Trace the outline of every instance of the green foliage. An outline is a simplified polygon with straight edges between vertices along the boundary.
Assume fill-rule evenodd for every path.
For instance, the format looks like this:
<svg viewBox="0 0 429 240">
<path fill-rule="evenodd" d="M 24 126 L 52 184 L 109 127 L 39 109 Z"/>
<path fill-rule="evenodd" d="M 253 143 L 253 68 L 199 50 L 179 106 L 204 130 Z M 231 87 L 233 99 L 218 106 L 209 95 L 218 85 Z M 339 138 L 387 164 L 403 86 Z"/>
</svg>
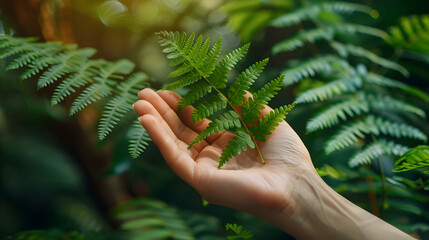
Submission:
<svg viewBox="0 0 429 240">
<path fill-rule="evenodd" d="M 341 127 L 330 137 L 325 146 L 325 152 L 329 154 L 342 150 L 363 148 L 350 157 L 349 165 L 354 167 L 362 164 L 366 164 L 380 157 L 388 157 L 401 155 L 408 148 L 395 142 L 404 138 L 409 138 L 427 142 L 427 137 L 425 133 L 405 121 L 402 117 L 410 114 L 426 118 L 425 111 L 408 101 L 409 96 L 423 100 L 428 101 L 428 95 L 419 89 L 388 77 L 384 77 L 385 73 L 378 73 L 376 69 L 368 73 L 368 69 L 378 65 L 381 71 L 394 70 L 406 77 L 410 75 L 406 68 L 395 62 L 380 56 L 373 51 L 362 47 L 359 40 L 364 38 L 385 40 L 389 38 L 387 33 L 379 29 L 365 25 L 347 22 L 342 16 L 356 13 L 371 14 L 372 8 L 354 3 L 338 2 L 329 2 L 317 4 L 307 5 L 285 14 L 273 20 L 271 24 L 275 27 L 287 27 L 306 22 L 313 22 L 304 26 L 315 26 L 309 29 L 302 29 L 291 38 L 278 42 L 272 49 L 273 54 L 279 54 L 286 51 L 291 51 L 307 46 L 316 54 L 312 57 L 297 61 L 283 72 L 286 76 L 283 83 L 286 86 L 296 83 L 300 83 L 302 79 L 307 78 L 323 79 L 324 84 L 307 90 L 299 94 L 296 101 L 302 103 L 324 103 L 326 107 L 314 115 L 307 123 L 307 131 L 311 133 L 340 125 Z M 396 94 L 393 98 L 387 88 L 394 89 Z M 325 42 L 324 47 L 318 48 L 321 41 Z"/>
<path fill-rule="evenodd" d="M 121 228 L 129 233 L 129 239 L 145 239 L 152 240 L 163 239 L 192 240 L 196 239 L 196 237 L 204 237 L 212 239 L 218 239 L 218 238 L 200 229 L 212 229 L 213 227 L 211 219 L 206 216 L 197 215 L 187 212 L 186 217 L 189 220 L 184 220 L 177 209 L 157 200 L 137 198 L 119 205 L 114 209 L 115 219 L 122 221 Z"/>
<path fill-rule="evenodd" d="M 425 168 L 429 167 L 429 146 L 425 145 L 421 145 L 411 149 L 398 159 L 397 160 L 396 159 L 394 172 L 401 172 L 415 170 L 413 169 Z M 429 170 L 426 170 L 425 173 L 429 173 Z"/>
<path fill-rule="evenodd" d="M 404 17 L 400 18 L 400 22 L 399 26 L 395 26 L 391 27 L 390 31 L 390 35 L 386 42 L 394 46 L 424 54 L 429 54 L 429 15 L 412 15 L 414 16 Z"/>
<path fill-rule="evenodd" d="M 21 75 L 21 80 L 33 77 L 37 78 L 37 85 L 39 89 L 55 84 L 55 89 L 51 101 L 52 105 L 58 104 L 67 97 L 76 96 L 70 107 L 69 114 L 73 115 L 99 100 L 111 98 L 106 104 L 98 126 L 98 134 L 100 141 L 105 139 L 126 114 L 132 112 L 132 103 L 138 100 L 137 92 L 148 85 L 148 76 L 141 72 L 136 72 L 131 75 L 135 66 L 131 61 L 124 59 L 112 62 L 101 59 L 90 59 L 97 51 L 89 48 L 78 49 L 76 45 L 63 45 L 59 43 L 37 43 L 34 38 L 20 38 L 4 35 L 0 37 L 0 48 L 2 52 L 0 59 L 7 59 L 11 61 L 6 69 L 26 68 Z M 133 158 L 137 158 L 144 149 L 149 139 L 140 125 L 138 129 L 133 125 L 136 132 L 131 139 L 130 146 L 130 153 Z"/>
<path fill-rule="evenodd" d="M 94 234 L 86 234 L 75 232 L 65 232 L 58 230 L 29 230 L 31 231 L 26 231 L 18 233 L 13 236 L 10 236 L 4 239 L 11 240 L 56 240 L 60 239 L 77 240 L 99 240 L 104 239 Z"/>
<path fill-rule="evenodd" d="M 227 74 L 235 65 L 247 53 L 248 45 L 233 51 L 219 61 L 219 56 L 221 45 L 221 38 L 210 48 L 210 39 L 203 40 L 201 35 L 195 40 L 195 33 L 187 37 L 186 33 L 160 32 L 160 43 L 164 48 L 163 52 L 167 53 L 167 57 L 170 61 L 170 66 L 177 66 L 176 70 L 170 73 L 168 77 L 178 77 L 178 79 L 165 87 L 167 89 L 174 89 L 191 85 L 188 92 L 178 104 L 178 112 L 185 107 L 196 102 L 194 110 L 191 115 L 194 122 L 201 120 L 214 114 L 219 114 L 200 135 L 196 137 L 189 146 L 190 148 L 212 134 L 226 130 L 235 134 L 234 140 L 230 141 L 222 152 L 219 164 L 219 168 L 233 157 L 250 148 L 259 150 L 256 139 L 264 141 L 278 123 L 284 119 L 293 106 L 291 105 L 277 109 L 264 119 L 257 120 L 265 104 L 273 98 L 280 89 L 284 75 L 268 83 L 246 100 L 245 95 L 267 64 L 268 59 L 256 63 L 238 75 L 232 85 L 223 92 L 221 90 L 227 87 Z M 229 111 L 218 112 L 228 107 Z M 256 120 L 256 127 L 252 125 Z M 236 109 L 241 106 L 240 112 Z"/>
<path fill-rule="evenodd" d="M 226 230 L 231 230 L 237 235 L 227 236 L 227 239 L 242 239 L 246 240 L 251 238 L 254 234 L 249 230 L 243 230 L 243 226 L 240 225 L 227 223 L 225 226 Z"/>
<path fill-rule="evenodd" d="M 278 16 L 284 12 L 292 8 L 294 4 L 292 0 L 263 0 L 265 1 L 257 0 L 236 0 L 232 1 L 228 1 L 221 7 L 229 14 L 230 26 L 238 32 L 241 38 L 242 42 L 250 42 L 252 35 L 256 34 L 259 30 L 267 26 L 270 20 Z"/>
</svg>

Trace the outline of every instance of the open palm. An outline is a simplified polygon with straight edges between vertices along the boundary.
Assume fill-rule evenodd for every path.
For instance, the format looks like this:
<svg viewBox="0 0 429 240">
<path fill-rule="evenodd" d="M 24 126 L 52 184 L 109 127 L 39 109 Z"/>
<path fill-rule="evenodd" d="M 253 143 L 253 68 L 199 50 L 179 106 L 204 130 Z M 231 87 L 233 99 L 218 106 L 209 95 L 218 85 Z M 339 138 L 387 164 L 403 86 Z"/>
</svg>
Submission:
<svg viewBox="0 0 429 240">
<path fill-rule="evenodd" d="M 190 149 L 187 149 L 189 143 L 207 126 L 210 121 L 206 119 L 195 124 L 191 120 L 192 106 L 186 108 L 177 116 L 176 111 L 176 106 L 181 97 L 172 91 L 163 91 L 155 92 L 149 89 L 144 89 L 139 94 L 141 99 L 135 103 L 134 108 L 140 117 L 140 121 L 146 129 L 153 141 L 160 150 L 167 163 L 176 173 L 180 177 L 193 187 L 209 202 L 248 212 L 256 215 L 269 214 L 266 210 L 278 211 L 287 208 L 293 209 L 294 202 L 292 198 L 301 181 L 306 175 L 315 173 L 307 150 L 300 139 L 289 125 L 284 121 L 275 129 L 266 142 L 257 142 L 266 163 L 262 164 L 259 155 L 255 150 L 251 149 L 232 159 L 220 169 L 217 168 L 222 150 L 233 137 L 234 135 L 228 132 L 223 132 L 212 135 Z M 262 116 L 272 110 L 267 106 L 263 111 Z M 264 213 L 258 211 L 261 206 L 264 207 Z"/>
</svg>

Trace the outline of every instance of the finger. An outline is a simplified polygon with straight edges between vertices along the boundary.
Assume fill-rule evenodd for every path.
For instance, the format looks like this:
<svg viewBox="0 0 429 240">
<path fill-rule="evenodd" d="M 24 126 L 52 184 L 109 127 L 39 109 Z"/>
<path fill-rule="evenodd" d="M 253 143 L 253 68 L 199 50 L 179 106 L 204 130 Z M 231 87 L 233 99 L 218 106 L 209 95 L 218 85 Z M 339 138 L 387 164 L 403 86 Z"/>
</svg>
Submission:
<svg viewBox="0 0 429 240">
<path fill-rule="evenodd" d="M 161 118 L 165 120 L 165 121 L 177 137 L 184 142 L 188 144 L 192 142 L 198 135 L 197 133 L 183 123 L 172 108 L 156 93 L 150 89 L 145 89 L 139 92 L 139 97 L 144 100 L 150 103 L 156 110 Z M 198 144 L 193 147 L 199 152 L 206 146 L 208 145 L 206 141 L 203 140 Z"/>
<path fill-rule="evenodd" d="M 197 133 L 201 133 L 209 124 L 211 121 L 207 119 L 204 119 L 196 123 L 193 123 L 191 115 L 194 109 L 194 107 L 192 106 L 188 106 L 182 110 L 179 114 L 180 119 L 182 119 L 183 123 Z M 170 91 L 157 91 L 158 95 L 170 106 L 170 108 L 177 112 L 177 104 L 180 100 L 181 98 L 177 93 Z M 223 133 L 215 133 L 206 138 L 206 141 L 210 144 L 211 144 L 219 138 L 222 134 Z"/>
<path fill-rule="evenodd" d="M 148 102 L 144 100 L 137 100 L 139 101 L 135 102 L 133 106 L 136 112 L 139 116 L 143 116 L 147 114 L 151 115 L 157 118 L 164 129 L 169 135 L 175 135 L 174 133 L 170 127 L 164 120 L 155 108 Z"/>
<path fill-rule="evenodd" d="M 174 134 L 169 134 L 162 125 L 162 124 L 158 118 L 149 114 L 147 114 L 139 118 L 140 122 L 147 131 L 152 140 L 159 149 L 170 168 L 181 178 L 189 184 L 193 183 L 194 170 L 196 163 L 191 156 L 197 154 L 196 152 L 192 153 L 187 148 L 187 144 L 178 139 Z"/>
</svg>

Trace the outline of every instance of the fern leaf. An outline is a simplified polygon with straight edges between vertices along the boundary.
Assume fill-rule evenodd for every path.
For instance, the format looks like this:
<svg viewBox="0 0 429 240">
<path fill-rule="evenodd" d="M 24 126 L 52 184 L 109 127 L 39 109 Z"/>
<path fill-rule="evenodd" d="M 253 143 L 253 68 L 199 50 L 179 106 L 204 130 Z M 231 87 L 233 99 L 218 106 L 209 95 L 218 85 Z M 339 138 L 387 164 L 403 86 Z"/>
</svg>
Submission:
<svg viewBox="0 0 429 240">
<path fill-rule="evenodd" d="M 329 154 L 333 152 L 350 146 L 356 144 L 359 140 L 364 138 L 366 134 L 373 132 L 373 126 L 368 125 L 366 121 L 357 121 L 345 126 L 336 134 L 328 141 L 324 149 L 326 154 Z"/>
<path fill-rule="evenodd" d="M 194 110 L 191 115 L 191 117 L 194 123 L 195 123 L 205 118 L 206 118 L 216 112 L 225 108 L 226 108 L 227 104 L 227 103 L 226 99 L 222 96 L 218 94 L 214 94 L 209 97 L 206 101 L 204 101 L 197 106 Z"/>
<path fill-rule="evenodd" d="M 429 54 L 429 15 L 415 15 L 407 17 L 401 17 L 399 26 L 395 26 L 390 29 L 390 35 L 386 42 L 394 46 L 400 47 L 424 54 Z"/>
<path fill-rule="evenodd" d="M 245 99 L 244 95 L 246 94 L 245 90 L 249 90 L 251 86 L 261 73 L 268 62 L 268 58 L 254 64 L 247 69 L 241 73 L 239 75 L 235 80 L 228 91 L 228 96 L 230 101 L 232 105 L 239 106 L 243 105 L 242 104 Z"/>
<path fill-rule="evenodd" d="M 233 51 L 225 56 L 215 68 L 213 73 L 210 78 L 210 83 L 211 81 L 212 85 L 218 89 L 222 89 L 226 87 L 227 79 L 227 75 L 228 73 L 237 63 L 239 61 L 246 55 L 249 48 L 250 44 L 247 44 L 242 47 L 238 49 L 233 50 Z"/>
<path fill-rule="evenodd" d="M 245 123 L 252 123 L 259 118 L 261 112 L 260 110 L 264 109 L 264 105 L 268 103 L 277 93 L 281 89 L 281 85 L 284 75 L 283 75 L 275 79 L 265 85 L 259 90 L 250 98 L 246 101 L 244 103 L 241 109 L 242 117 Z"/>
<path fill-rule="evenodd" d="M 34 61 L 38 61 L 35 59 L 42 57 L 55 55 L 62 51 L 63 49 L 60 43 L 56 42 L 54 43 L 43 43 L 39 44 L 35 43 L 33 45 L 33 50 L 26 52 L 23 53 L 16 58 L 7 66 L 6 70 L 11 70 L 24 67 Z"/>
<path fill-rule="evenodd" d="M 291 51 L 304 46 L 306 41 L 307 42 L 313 43 L 318 40 L 324 40 L 328 41 L 333 40 L 334 36 L 339 34 L 354 35 L 358 33 L 380 38 L 385 39 L 388 37 L 387 33 L 379 29 L 363 25 L 344 23 L 338 23 L 336 24 L 331 24 L 327 26 L 319 28 L 303 31 L 299 33 L 295 36 L 291 38 L 287 39 L 276 44 L 272 49 L 272 53 L 276 54 L 287 51 Z"/>
<path fill-rule="evenodd" d="M 198 82 L 192 86 L 191 86 L 189 91 L 185 96 L 181 98 L 177 105 L 177 112 L 179 112 L 185 108 L 187 106 L 192 104 L 206 95 L 212 91 L 212 85 L 211 87 L 208 83 L 201 81 Z"/>
<path fill-rule="evenodd" d="M 429 95 L 419 89 L 393 79 L 388 78 L 372 72 L 370 72 L 364 75 L 365 84 L 366 83 L 377 85 L 383 87 L 397 88 L 400 89 L 409 94 L 417 97 L 421 99 L 426 102 L 429 102 Z"/>
<path fill-rule="evenodd" d="M 250 135 L 244 132 L 239 131 L 237 134 L 233 139 L 235 139 L 233 141 L 229 141 L 227 146 L 222 151 L 219 163 L 218 168 L 220 168 L 233 157 L 238 156 L 241 152 L 242 151 L 246 151 L 247 147 L 254 148 L 255 144 L 252 140 Z"/>
<path fill-rule="evenodd" d="M 266 135 L 271 135 L 272 131 L 277 127 L 282 120 L 284 120 L 289 113 L 296 104 L 297 103 L 294 103 L 289 105 L 280 107 L 270 112 L 259 120 L 258 119 L 257 124 L 256 126 L 252 126 L 251 125 L 250 130 L 255 138 L 260 141 L 266 141 Z"/>
<path fill-rule="evenodd" d="M 160 44 L 165 47 L 163 52 L 168 53 L 167 58 L 172 66 L 176 66 L 182 64 L 184 64 L 172 73 L 172 76 L 184 76 L 179 80 L 165 87 L 168 89 L 173 89 L 183 87 L 191 84 L 203 78 L 208 79 L 215 69 L 216 64 L 218 59 L 221 47 L 221 39 L 219 39 L 208 53 L 210 42 L 208 38 L 203 43 L 201 34 L 197 39 L 197 40 L 193 45 L 193 36 L 186 40 L 186 34 L 181 35 L 177 33 L 174 34 L 170 32 L 161 32 L 157 34 L 160 36 Z"/>
<path fill-rule="evenodd" d="M 311 77 L 316 75 L 316 73 L 329 72 L 333 70 L 333 65 L 338 65 L 344 68 L 348 66 L 346 62 L 334 56 L 330 55 L 324 55 L 312 59 L 302 63 L 290 69 L 281 72 L 286 76 L 283 82 L 283 86 L 287 86 L 298 82 L 302 79 L 307 77 Z"/>
<path fill-rule="evenodd" d="M 305 45 L 305 42 L 310 42 L 312 43 L 318 40 L 322 39 L 329 40 L 333 39 L 334 35 L 334 31 L 333 28 L 319 28 L 310 30 L 306 31 L 303 31 L 293 37 L 280 42 L 274 45 L 272 49 L 272 54 L 277 54 L 281 52 L 290 51 L 294 50 Z"/>
<path fill-rule="evenodd" d="M 235 111 L 230 110 L 217 117 L 211 122 L 210 123 L 207 128 L 206 128 L 189 144 L 188 149 L 202 141 L 202 140 L 215 133 L 219 133 L 219 132 L 233 128 L 241 128 L 241 124 L 240 117 Z"/>
<path fill-rule="evenodd" d="M 94 80 L 100 83 L 107 83 L 105 84 L 113 83 L 115 79 L 116 80 L 121 80 L 125 77 L 123 76 L 132 72 L 135 66 L 135 64 L 129 60 L 125 59 L 121 59 L 115 62 L 106 62 L 104 67 L 100 69 L 98 76 L 94 76 Z"/>
<path fill-rule="evenodd" d="M 247 230 L 243 230 L 243 227 L 240 225 L 234 224 L 230 224 L 228 222 L 225 226 L 227 231 L 228 230 L 231 230 L 237 235 L 233 236 L 227 236 L 227 239 L 239 239 L 241 238 L 245 240 L 250 239 L 254 235 L 251 231 Z"/>
<path fill-rule="evenodd" d="M 355 92 L 362 84 L 362 79 L 357 76 L 352 76 L 347 79 L 341 79 L 330 82 L 319 87 L 308 90 L 297 97 L 296 101 L 300 103 L 308 103 L 313 102 L 324 101 L 330 99 L 334 96 L 342 94 L 348 92 Z"/>
<path fill-rule="evenodd" d="M 101 119 L 98 126 L 98 135 L 100 142 L 111 132 L 114 127 L 120 120 L 123 115 L 132 109 L 130 99 L 125 98 L 121 96 L 116 96 L 111 100 L 107 103 L 102 114 Z M 132 100 L 137 100 L 136 98 Z"/>
<path fill-rule="evenodd" d="M 352 157 L 349 162 L 349 167 L 356 167 L 360 165 L 368 164 L 372 162 L 372 160 L 376 159 L 382 156 L 389 155 L 400 156 L 407 152 L 409 148 L 400 144 L 398 144 L 392 141 L 388 141 L 381 138 L 378 142 L 374 142 L 370 144 L 362 151 Z"/>
<path fill-rule="evenodd" d="M 331 46 L 343 57 L 347 57 L 348 55 L 352 55 L 358 57 L 364 58 L 370 61 L 375 64 L 379 65 L 388 69 L 395 70 L 401 73 L 403 76 L 408 77 L 409 73 L 407 69 L 397 63 L 381 57 L 370 51 L 358 46 L 350 44 L 344 44 L 337 42 L 331 42 Z"/>
<path fill-rule="evenodd" d="M 403 137 L 415 139 L 423 141 L 427 141 L 427 136 L 423 132 L 418 129 L 407 124 L 401 123 L 392 122 L 388 120 L 384 119 L 380 117 L 376 117 L 372 115 L 368 115 L 365 120 L 360 120 L 353 123 L 345 126 L 340 132 L 332 137 L 328 142 L 325 148 L 325 152 L 329 154 L 333 152 L 347 147 L 357 143 L 359 139 L 363 139 L 366 134 L 371 134 L 375 136 L 378 136 L 382 134 L 391 136 L 399 139 Z"/>
<path fill-rule="evenodd" d="M 155 239 L 195 239 L 192 232 L 184 220 L 180 216 L 177 210 L 160 201 L 148 199 L 137 198 L 130 201 L 123 203 L 115 208 L 115 214 L 116 218 L 122 221 L 121 229 L 129 230 L 127 237 L 127 239 L 148 239 L 146 240 Z"/>
<path fill-rule="evenodd" d="M 318 18 L 321 11 L 327 11 L 339 13 L 350 14 L 355 12 L 359 12 L 367 14 L 371 14 L 370 13 L 372 9 L 367 6 L 359 4 L 344 2 L 333 2 L 329 3 L 325 3 L 313 5 L 309 7 L 304 7 L 278 17 L 272 21 L 271 25 L 275 27 L 285 27 L 295 25 L 304 21 L 309 20 L 313 20 Z"/>
<path fill-rule="evenodd" d="M 52 66 L 47 69 L 38 80 L 38 88 L 43 88 L 57 80 L 67 74 L 73 72 L 76 66 L 81 64 L 83 60 L 92 56 L 96 51 L 90 48 L 84 48 L 75 51 L 63 53 L 55 57 L 58 59 L 58 64 Z"/>
<path fill-rule="evenodd" d="M 39 58 L 35 61 L 31 62 L 28 66 L 28 67 L 20 77 L 21 82 L 22 81 L 36 75 L 41 71 L 49 66 L 49 65 L 58 64 L 59 62 L 58 60 L 51 56 L 46 56 L 44 57 Z"/>
<path fill-rule="evenodd" d="M 111 93 L 111 87 L 105 84 L 101 84 L 95 83 L 90 86 L 83 91 L 75 100 L 72 104 L 71 108 L 70 109 L 70 114 L 71 116 L 86 107 L 90 104 L 102 98 L 102 97 L 106 97 L 110 95 Z"/>
<path fill-rule="evenodd" d="M 151 140 L 146 130 L 142 127 L 141 123 L 137 120 L 132 124 L 132 126 L 129 132 L 129 145 L 128 149 L 130 156 L 134 159 L 138 158 L 140 155 L 146 148 Z"/>
<path fill-rule="evenodd" d="M 306 128 L 308 132 L 314 132 L 323 129 L 332 127 L 340 123 L 340 119 L 345 120 L 349 117 L 354 117 L 359 115 L 363 113 L 367 113 L 369 110 L 369 106 L 367 102 L 356 98 L 351 98 L 337 104 L 331 106 L 325 110 L 319 113 L 313 118 L 307 122 Z"/>
<path fill-rule="evenodd" d="M 137 92 L 148 85 L 144 83 L 148 78 L 146 74 L 141 73 L 137 73 L 132 76 L 126 81 L 119 84 L 118 88 L 120 95 L 115 97 L 107 103 L 102 114 L 102 116 L 98 126 L 98 132 L 99 140 L 101 141 L 111 132 L 114 127 L 121 119 L 126 113 L 132 110 L 132 104 L 138 100 L 138 95 L 137 97 Z"/>
<path fill-rule="evenodd" d="M 363 97 L 368 102 L 371 109 L 389 110 L 401 113 L 402 112 L 415 114 L 425 119 L 426 115 L 426 114 L 424 110 L 406 102 L 396 99 L 386 95 L 376 94 L 367 94 Z"/>
<path fill-rule="evenodd" d="M 395 162 L 395 167 L 394 172 L 401 172 L 413 170 L 421 168 L 425 168 L 429 167 L 429 146 L 425 145 L 421 145 L 411 149 L 408 151 Z M 427 171 L 426 169 L 425 173 L 429 173 L 428 169 Z"/>
<path fill-rule="evenodd" d="M 96 75 L 96 68 L 101 67 L 104 62 L 96 61 L 98 60 L 94 60 L 88 61 L 86 60 L 81 62 L 81 64 L 74 69 L 76 72 L 71 74 L 67 77 L 57 86 L 51 99 L 51 104 L 54 105 L 60 102 L 66 97 L 70 95 L 76 91 L 75 88 L 83 87 L 88 83 L 92 82 L 92 78 Z"/>
</svg>

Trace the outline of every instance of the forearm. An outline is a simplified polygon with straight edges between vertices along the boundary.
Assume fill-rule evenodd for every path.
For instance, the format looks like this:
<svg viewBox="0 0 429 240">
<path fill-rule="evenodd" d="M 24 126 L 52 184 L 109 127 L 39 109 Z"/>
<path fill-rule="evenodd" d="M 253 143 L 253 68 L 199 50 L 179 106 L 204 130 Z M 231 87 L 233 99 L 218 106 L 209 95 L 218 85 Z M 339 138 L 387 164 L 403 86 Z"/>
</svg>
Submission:
<svg viewBox="0 0 429 240">
<path fill-rule="evenodd" d="M 266 218 L 271 223 L 298 239 L 401 239 L 413 239 L 412 237 L 355 205 L 337 193 L 331 188 L 318 176 L 314 174 L 303 175 L 297 177 L 296 181 L 298 186 L 294 191 L 297 191 L 293 201 L 289 206 L 285 206 L 281 212 Z"/>
</svg>

